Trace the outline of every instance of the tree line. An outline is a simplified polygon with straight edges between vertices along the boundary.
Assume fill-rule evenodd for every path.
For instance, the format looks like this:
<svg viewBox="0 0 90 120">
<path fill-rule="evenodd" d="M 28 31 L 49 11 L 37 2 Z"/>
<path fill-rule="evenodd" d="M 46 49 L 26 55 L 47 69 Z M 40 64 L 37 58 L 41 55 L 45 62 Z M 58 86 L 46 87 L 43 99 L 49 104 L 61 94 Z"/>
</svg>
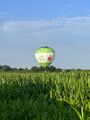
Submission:
<svg viewBox="0 0 90 120">
<path fill-rule="evenodd" d="M 10 71 L 14 72 L 12 71 L 26 72 L 46 72 L 44 71 L 51 72 L 59 72 L 66 71 L 67 72 L 75 70 L 79 70 L 79 71 L 83 69 L 65 69 L 57 68 L 54 66 L 44 67 L 40 67 L 34 66 L 29 69 L 30 68 L 12 68 L 11 66 L 7 65 L 0 65 L 0 71 Z"/>
<path fill-rule="evenodd" d="M 12 68 L 11 66 L 7 65 L 0 65 L 0 71 L 23 71 L 21 72 L 26 71 L 35 72 L 48 71 L 52 72 L 55 71 L 62 71 L 62 69 L 58 68 L 57 70 L 55 66 L 44 67 L 40 67 L 34 66 L 29 69 L 30 68 Z"/>
</svg>

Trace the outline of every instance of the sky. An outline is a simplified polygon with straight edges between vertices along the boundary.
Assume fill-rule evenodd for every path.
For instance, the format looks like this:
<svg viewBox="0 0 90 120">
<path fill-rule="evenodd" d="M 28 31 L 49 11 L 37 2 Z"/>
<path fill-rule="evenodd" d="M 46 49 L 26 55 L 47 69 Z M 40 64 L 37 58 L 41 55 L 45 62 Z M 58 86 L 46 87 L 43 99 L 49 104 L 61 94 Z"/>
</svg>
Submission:
<svg viewBox="0 0 90 120">
<path fill-rule="evenodd" d="M 38 66 L 38 64 L 35 58 L 35 52 L 39 47 L 46 46 L 52 47 L 55 51 L 56 54 L 55 59 L 52 64 L 54 66 L 58 68 L 72 68 L 79 69 L 77 68 L 86 69 L 90 69 L 90 0 L 0 0 L 0 64 L 2 65 L 7 64 L 5 65 L 9 65 L 12 67 L 17 67 L 30 68 L 33 66 Z"/>
</svg>

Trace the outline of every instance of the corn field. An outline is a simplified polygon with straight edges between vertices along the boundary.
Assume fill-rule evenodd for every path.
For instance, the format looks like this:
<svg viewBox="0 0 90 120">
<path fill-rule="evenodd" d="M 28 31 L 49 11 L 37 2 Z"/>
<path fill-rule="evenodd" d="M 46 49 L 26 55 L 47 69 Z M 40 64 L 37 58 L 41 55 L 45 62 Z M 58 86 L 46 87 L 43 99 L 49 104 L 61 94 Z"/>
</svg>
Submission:
<svg viewBox="0 0 90 120">
<path fill-rule="evenodd" d="M 67 72 L 64 71 L 56 73 L 55 72 L 49 73 L 50 72 L 43 73 L 45 72 L 39 73 L 30 73 L 6 72 L 0 72 L 0 120 L 90 120 L 90 71 L 71 71 Z"/>
</svg>

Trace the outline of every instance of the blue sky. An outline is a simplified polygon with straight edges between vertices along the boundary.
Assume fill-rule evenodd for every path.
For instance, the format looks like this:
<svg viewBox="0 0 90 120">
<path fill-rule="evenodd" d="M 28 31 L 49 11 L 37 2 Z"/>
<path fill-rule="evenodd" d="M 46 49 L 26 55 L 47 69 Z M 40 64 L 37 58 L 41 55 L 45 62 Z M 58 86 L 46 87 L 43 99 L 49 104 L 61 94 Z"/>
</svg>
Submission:
<svg viewBox="0 0 90 120">
<path fill-rule="evenodd" d="M 49 46 L 55 49 L 56 53 L 56 57 L 52 65 L 55 65 L 56 67 L 65 68 L 77 68 L 90 69 L 90 0 L 6 0 L 0 0 L 0 57 L 0 64 L 5 64 L 9 65 L 13 67 L 26 67 L 30 68 L 30 67 L 38 65 L 37 61 L 35 60 L 34 55 L 36 49 L 42 46 Z"/>
</svg>

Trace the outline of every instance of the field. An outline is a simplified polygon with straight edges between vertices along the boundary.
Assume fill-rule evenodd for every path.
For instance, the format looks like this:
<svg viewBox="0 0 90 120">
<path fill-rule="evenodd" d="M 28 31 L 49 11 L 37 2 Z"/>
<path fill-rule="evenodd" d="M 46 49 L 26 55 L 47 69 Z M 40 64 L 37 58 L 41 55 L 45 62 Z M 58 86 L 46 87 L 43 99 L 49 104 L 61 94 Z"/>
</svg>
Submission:
<svg viewBox="0 0 90 120">
<path fill-rule="evenodd" d="M 42 73 L 33 73 L 25 72 L 27 73 L 11 72 L 0 72 L 0 120 L 90 120 L 90 71 L 81 71 L 77 70 L 79 71 L 70 71 L 66 72 L 64 71 L 56 73 L 55 72 L 49 73 L 50 72 Z"/>
</svg>

